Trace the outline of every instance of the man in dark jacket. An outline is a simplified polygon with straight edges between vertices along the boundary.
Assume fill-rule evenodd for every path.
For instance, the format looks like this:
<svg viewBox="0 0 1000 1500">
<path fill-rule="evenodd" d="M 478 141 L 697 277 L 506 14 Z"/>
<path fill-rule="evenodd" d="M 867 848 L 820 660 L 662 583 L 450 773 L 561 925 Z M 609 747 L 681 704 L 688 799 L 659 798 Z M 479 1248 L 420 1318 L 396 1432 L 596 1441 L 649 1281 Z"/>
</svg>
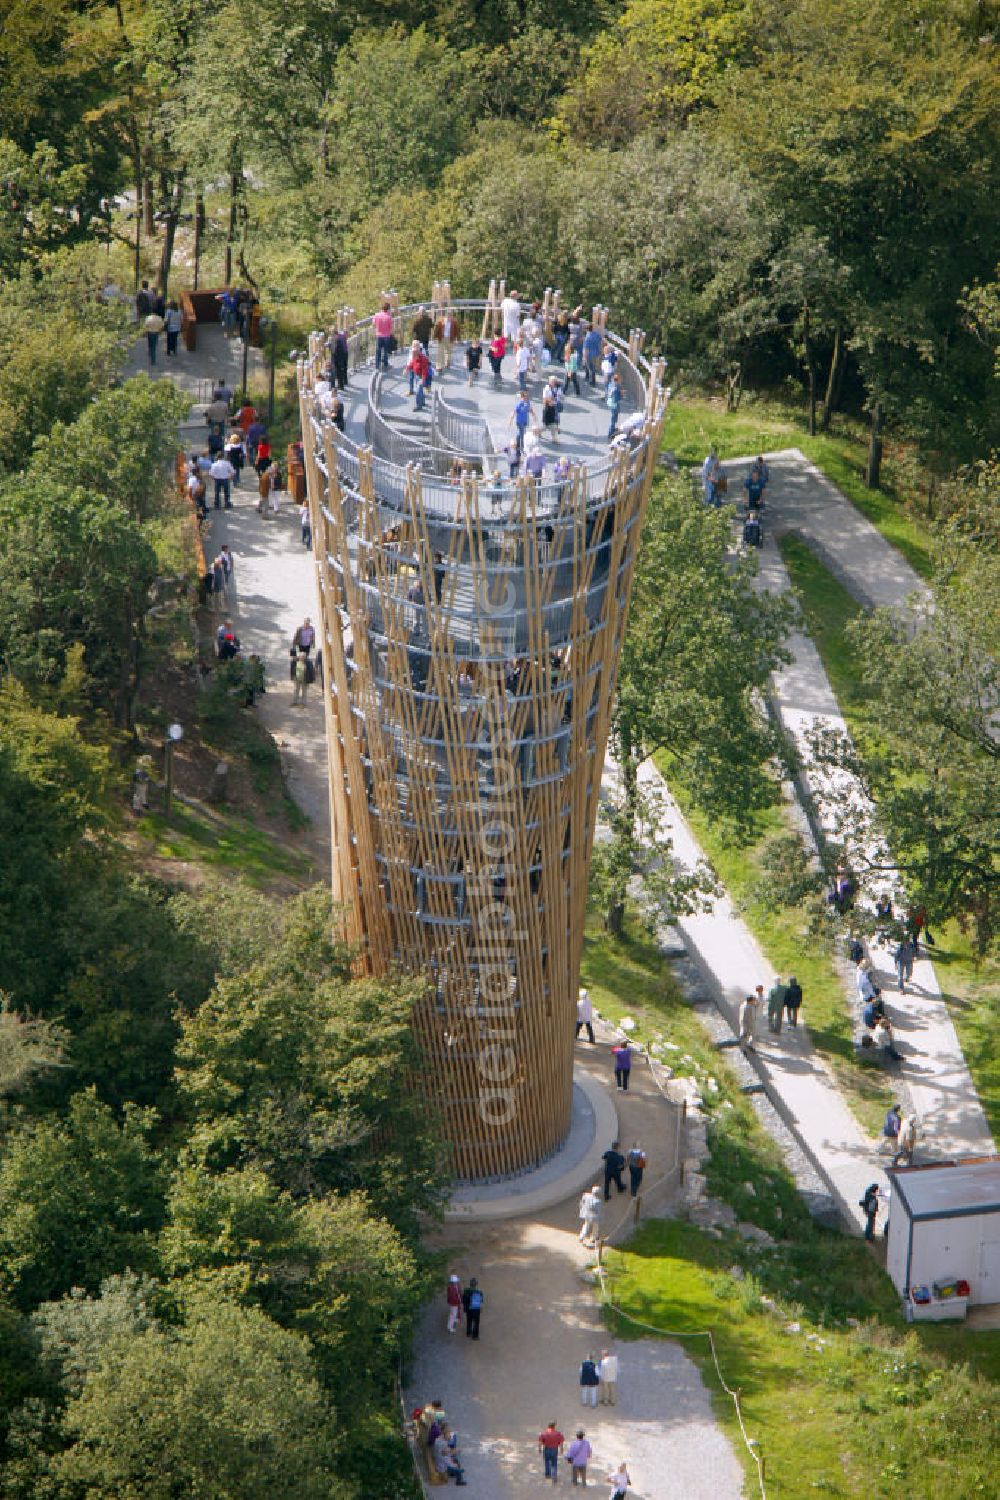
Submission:
<svg viewBox="0 0 1000 1500">
<path fill-rule="evenodd" d="M 626 1191 L 623 1176 L 623 1171 L 626 1164 L 624 1157 L 617 1148 L 617 1141 L 603 1154 L 604 1168 L 604 1195 L 605 1201 L 609 1200 L 611 1184 L 614 1183 L 621 1194 Z"/>
<path fill-rule="evenodd" d="M 479 1336 L 481 1310 L 484 1304 L 485 1298 L 483 1293 L 479 1287 L 477 1279 L 473 1277 L 463 1293 L 462 1301 L 466 1319 L 466 1336 L 478 1340 Z"/>
<path fill-rule="evenodd" d="M 789 1026 L 797 1026 L 798 1011 L 801 1005 L 803 996 L 801 987 L 793 974 L 789 979 L 785 989 L 785 1007 Z"/>
</svg>

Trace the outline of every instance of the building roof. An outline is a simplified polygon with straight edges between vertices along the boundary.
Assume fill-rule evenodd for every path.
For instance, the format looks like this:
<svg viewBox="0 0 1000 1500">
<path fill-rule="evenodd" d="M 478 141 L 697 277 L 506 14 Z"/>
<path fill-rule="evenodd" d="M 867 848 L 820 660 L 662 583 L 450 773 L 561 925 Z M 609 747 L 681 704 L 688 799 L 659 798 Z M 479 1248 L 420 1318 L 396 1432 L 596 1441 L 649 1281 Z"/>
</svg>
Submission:
<svg viewBox="0 0 1000 1500">
<path fill-rule="evenodd" d="M 894 1190 L 912 1221 L 921 1221 L 1000 1212 L 1000 1154 L 988 1157 L 969 1158 L 917 1167 L 890 1169 L 888 1173 Z"/>
</svg>

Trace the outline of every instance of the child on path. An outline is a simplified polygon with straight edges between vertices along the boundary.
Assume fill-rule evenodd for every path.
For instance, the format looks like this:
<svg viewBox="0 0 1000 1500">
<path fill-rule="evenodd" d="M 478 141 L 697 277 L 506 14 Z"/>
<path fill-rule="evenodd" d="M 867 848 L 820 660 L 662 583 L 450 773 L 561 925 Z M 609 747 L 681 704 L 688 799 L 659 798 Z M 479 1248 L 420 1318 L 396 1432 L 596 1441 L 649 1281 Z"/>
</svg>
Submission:
<svg viewBox="0 0 1000 1500">
<path fill-rule="evenodd" d="M 447 1332 L 452 1335 L 455 1331 L 462 1315 L 462 1305 L 463 1301 L 461 1284 L 458 1276 L 453 1274 L 449 1278 L 446 1294 L 446 1300 L 448 1308 Z"/>
<path fill-rule="evenodd" d="M 622 1459 L 617 1470 L 608 1476 L 611 1487 L 610 1500 L 624 1500 L 631 1483 L 625 1461 Z"/>
</svg>

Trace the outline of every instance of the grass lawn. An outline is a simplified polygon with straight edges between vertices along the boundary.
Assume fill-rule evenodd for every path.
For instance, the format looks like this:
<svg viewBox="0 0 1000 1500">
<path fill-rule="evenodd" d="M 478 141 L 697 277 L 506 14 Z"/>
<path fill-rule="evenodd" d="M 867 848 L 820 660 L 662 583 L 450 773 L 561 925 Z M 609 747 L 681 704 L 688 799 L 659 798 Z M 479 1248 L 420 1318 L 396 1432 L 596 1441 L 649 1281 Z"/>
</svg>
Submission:
<svg viewBox="0 0 1000 1500">
<path fill-rule="evenodd" d="M 820 1228 L 810 1220 L 774 1144 L 764 1131 L 724 1057 L 715 1051 L 652 941 L 630 910 L 623 940 L 611 941 L 595 916 L 588 922 L 581 975 L 600 1011 L 614 1020 L 632 1015 L 639 1040 L 671 1044 L 664 1058 L 699 1080 L 708 1118 L 708 1188 L 776 1237 L 776 1245 L 764 1248 L 729 1234 L 717 1239 L 691 1226 L 667 1220 L 650 1220 L 626 1246 L 608 1257 L 610 1299 L 627 1313 L 656 1328 L 676 1333 L 712 1331 L 726 1381 L 740 1389 L 748 1430 L 764 1451 L 768 1495 L 776 1498 L 811 1494 L 958 1499 L 991 1494 L 1000 1392 L 1000 1333 L 970 1333 L 960 1326 L 906 1329 L 893 1288 L 864 1242 Z M 742 1444 L 731 1401 L 718 1384 L 704 1338 L 680 1339 L 701 1368 L 718 1414 L 747 1470 L 746 1495 L 756 1495 L 756 1469 Z M 622 1337 L 641 1336 L 643 1331 L 609 1310 L 609 1322 Z"/>
<path fill-rule="evenodd" d="M 665 1331 L 695 1333 L 711 1328 L 726 1381 L 740 1391 L 748 1434 L 757 1440 L 765 1460 L 767 1493 L 774 1500 L 812 1495 L 884 1497 L 888 1500 L 964 1500 L 996 1493 L 996 1445 L 1000 1438 L 1000 1333 L 970 1333 L 962 1328 L 905 1329 L 890 1285 L 861 1241 L 823 1235 L 831 1312 L 819 1319 L 798 1286 L 802 1266 L 821 1253 L 814 1247 L 783 1246 L 755 1253 L 731 1237 L 719 1241 L 688 1225 L 652 1220 L 623 1249 L 608 1256 L 609 1296 L 625 1313 Z M 747 1471 L 746 1495 L 757 1495 L 756 1468 L 743 1445 L 730 1398 L 720 1388 L 704 1338 L 681 1338 L 682 1347 L 699 1363 L 718 1415 Z M 622 1338 L 640 1334 L 636 1326 L 609 1310 L 608 1321 Z"/>
<path fill-rule="evenodd" d="M 936 928 L 935 969 L 995 1140 L 1000 1139 L 1000 965 L 996 959 L 977 963 L 970 937 L 953 921 Z M 817 647 L 852 734 L 875 729 L 870 712 L 870 702 L 861 678 L 860 663 L 844 627 L 860 612 L 853 599 L 802 541 L 790 536 L 781 539 L 780 548 L 793 585 L 799 594 L 809 631 Z"/>
<path fill-rule="evenodd" d="M 884 467 L 888 488 L 883 491 L 868 491 L 862 476 L 867 457 L 867 439 L 860 426 L 838 417 L 836 432 L 809 437 L 803 410 L 766 397 L 756 397 L 748 393 L 737 412 L 727 414 L 723 400 L 676 396 L 668 406 L 663 443 L 683 464 L 700 464 L 713 443 L 723 460 L 781 448 L 797 447 L 824 473 L 907 559 L 921 577 L 929 577 L 932 571 L 930 537 L 925 526 L 905 508 L 905 495 L 891 489 L 892 463 L 888 458 Z"/>
<path fill-rule="evenodd" d="M 258 888 L 268 888 L 277 879 L 286 879 L 305 886 L 315 876 L 311 862 L 299 852 L 289 850 L 254 823 L 233 813 L 221 815 L 175 801 L 170 817 L 150 812 L 140 822 L 138 833 L 150 843 L 157 857 L 184 861 L 218 871 L 233 872 Z"/>
</svg>

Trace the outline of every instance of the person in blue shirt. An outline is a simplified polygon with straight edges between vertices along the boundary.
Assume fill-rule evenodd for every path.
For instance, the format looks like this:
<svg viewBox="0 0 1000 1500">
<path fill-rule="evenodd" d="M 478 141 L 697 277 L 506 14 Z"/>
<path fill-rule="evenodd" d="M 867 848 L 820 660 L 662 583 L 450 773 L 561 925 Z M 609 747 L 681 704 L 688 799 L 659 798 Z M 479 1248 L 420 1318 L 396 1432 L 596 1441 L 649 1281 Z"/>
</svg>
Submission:
<svg viewBox="0 0 1000 1500">
<path fill-rule="evenodd" d="M 767 482 L 767 468 L 762 458 L 758 458 L 751 466 L 744 481 L 744 487 L 747 491 L 748 497 L 748 509 L 753 510 L 761 509 L 764 492 Z"/>
<path fill-rule="evenodd" d="M 521 395 L 516 403 L 509 422 L 514 425 L 516 440 L 516 450 L 518 457 L 523 453 L 525 436 L 530 422 L 532 413 L 531 404 L 527 396 Z"/>
<path fill-rule="evenodd" d="M 591 326 L 583 339 L 583 357 L 586 376 L 588 381 L 592 386 L 596 386 L 602 350 L 603 339 L 601 333 Z"/>
</svg>

